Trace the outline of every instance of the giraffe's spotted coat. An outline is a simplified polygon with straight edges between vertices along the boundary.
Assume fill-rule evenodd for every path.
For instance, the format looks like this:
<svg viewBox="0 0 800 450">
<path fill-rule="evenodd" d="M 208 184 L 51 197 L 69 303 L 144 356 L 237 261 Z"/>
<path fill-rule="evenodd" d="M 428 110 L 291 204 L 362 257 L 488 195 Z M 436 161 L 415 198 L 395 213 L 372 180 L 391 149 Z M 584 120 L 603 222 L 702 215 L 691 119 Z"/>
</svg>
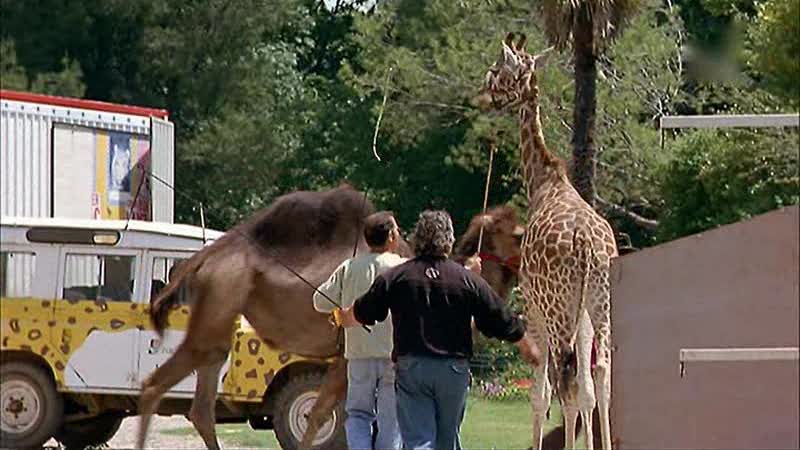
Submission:
<svg viewBox="0 0 800 450">
<path fill-rule="evenodd" d="M 528 221 L 522 244 L 519 291 L 524 300 L 529 331 L 541 346 L 546 346 L 545 358 L 551 358 L 550 367 L 558 370 L 557 374 L 551 373 L 566 416 L 570 415 L 573 425 L 576 408 L 589 415 L 596 399 L 591 378 L 583 366 L 588 361 L 592 327 L 598 350 L 595 376 L 598 382 L 597 392 L 602 414 L 607 414 L 610 395 L 610 290 L 609 275 L 611 259 L 617 256 L 616 243 L 612 229 L 606 220 L 584 201 L 569 181 L 564 163 L 546 149 L 539 110 L 539 89 L 536 71 L 543 59 L 524 50 L 524 38 L 515 44 L 513 34 L 509 34 L 502 45 L 500 57 L 487 72 L 484 87 L 494 108 L 519 112 L 521 159 L 524 185 L 528 201 Z M 537 368 L 536 383 L 531 397 L 534 408 L 534 448 L 540 444 L 544 414 L 549 406 L 548 366 L 546 362 Z M 603 448 L 611 448 L 607 417 L 600 425 L 603 431 Z M 581 379 L 577 387 L 571 384 L 574 370 Z M 578 337 L 584 345 L 575 348 Z M 582 354 L 572 364 L 576 351 Z"/>
</svg>

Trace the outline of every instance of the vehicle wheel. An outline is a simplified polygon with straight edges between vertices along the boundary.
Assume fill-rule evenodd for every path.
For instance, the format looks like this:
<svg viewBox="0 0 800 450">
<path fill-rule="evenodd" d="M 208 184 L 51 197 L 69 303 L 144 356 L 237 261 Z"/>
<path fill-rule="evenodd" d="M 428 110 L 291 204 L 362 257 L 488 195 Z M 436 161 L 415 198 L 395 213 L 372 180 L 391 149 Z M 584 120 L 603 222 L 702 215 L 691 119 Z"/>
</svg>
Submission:
<svg viewBox="0 0 800 450">
<path fill-rule="evenodd" d="M 324 376 L 324 372 L 310 371 L 294 377 L 277 393 L 275 413 L 273 419 L 274 431 L 277 439 L 284 450 L 296 450 L 307 428 L 307 417 L 316 402 L 318 395 L 318 389 L 322 382 Z M 331 418 L 321 427 L 313 444 L 313 450 L 338 450 L 347 447 L 344 425 L 345 415 L 343 404 L 339 404 L 334 410 Z"/>
<path fill-rule="evenodd" d="M 82 450 L 87 447 L 100 445 L 106 443 L 117 433 L 121 425 L 122 417 L 107 414 L 92 418 L 70 423 L 65 423 L 55 436 L 56 440 L 63 444 L 67 450 Z"/>
<path fill-rule="evenodd" d="M 19 362 L 10 362 L 0 365 L 0 448 L 24 448 L 41 447 L 61 426 L 63 407 L 63 399 L 57 391 L 51 378 L 41 369 L 31 364 Z"/>
</svg>

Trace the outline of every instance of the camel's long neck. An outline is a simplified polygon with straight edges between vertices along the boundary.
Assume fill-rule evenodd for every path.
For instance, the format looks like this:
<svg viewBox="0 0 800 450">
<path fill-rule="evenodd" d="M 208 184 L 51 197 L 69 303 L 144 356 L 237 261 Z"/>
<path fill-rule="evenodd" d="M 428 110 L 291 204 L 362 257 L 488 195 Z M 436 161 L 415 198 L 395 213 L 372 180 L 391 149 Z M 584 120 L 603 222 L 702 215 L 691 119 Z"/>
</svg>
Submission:
<svg viewBox="0 0 800 450">
<path fill-rule="evenodd" d="M 521 155 L 524 183 L 529 201 L 536 197 L 536 193 L 542 185 L 546 183 L 553 174 L 548 166 L 556 158 L 546 149 L 540 118 L 538 96 L 534 96 L 520 108 Z"/>
</svg>

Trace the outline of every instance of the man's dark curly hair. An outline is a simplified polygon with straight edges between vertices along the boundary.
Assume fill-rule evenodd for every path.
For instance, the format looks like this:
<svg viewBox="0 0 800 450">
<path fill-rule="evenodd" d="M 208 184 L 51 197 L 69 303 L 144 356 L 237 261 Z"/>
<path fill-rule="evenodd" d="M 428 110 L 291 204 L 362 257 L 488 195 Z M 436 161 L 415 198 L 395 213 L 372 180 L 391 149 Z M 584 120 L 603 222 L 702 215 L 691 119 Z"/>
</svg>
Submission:
<svg viewBox="0 0 800 450">
<path fill-rule="evenodd" d="M 452 251 L 454 241 L 455 241 L 452 221 L 448 213 L 444 211 L 432 211 L 428 210 L 421 213 L 413 235 L 413 245 L 414 251 L 417 256 L 428 256 L 447 257 Z"/>
</svg>

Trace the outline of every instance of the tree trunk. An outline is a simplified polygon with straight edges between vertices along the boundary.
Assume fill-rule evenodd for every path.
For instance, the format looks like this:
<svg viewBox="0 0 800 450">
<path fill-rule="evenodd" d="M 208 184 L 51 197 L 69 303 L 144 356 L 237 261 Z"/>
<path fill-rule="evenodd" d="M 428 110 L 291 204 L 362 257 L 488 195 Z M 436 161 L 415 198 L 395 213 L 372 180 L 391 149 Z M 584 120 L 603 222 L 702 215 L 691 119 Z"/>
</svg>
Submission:
<svg viewBox="0 0 800 450">
<path fill-rule="evenodd" d="M 573 151 L 572 171 L 571 176 L 574 186 L 586 202 L 593 206 L 595 202 L 595 173 L 596 163 L 595 159 L 596 149 L 594 139 L 596 111 L 596 54 L 594 30 L 592 19 L 587 6 L 587 2 L 583 2 L 573 25 L 575 78 L 575 104 L 574 108 Z"/>
</svg>

